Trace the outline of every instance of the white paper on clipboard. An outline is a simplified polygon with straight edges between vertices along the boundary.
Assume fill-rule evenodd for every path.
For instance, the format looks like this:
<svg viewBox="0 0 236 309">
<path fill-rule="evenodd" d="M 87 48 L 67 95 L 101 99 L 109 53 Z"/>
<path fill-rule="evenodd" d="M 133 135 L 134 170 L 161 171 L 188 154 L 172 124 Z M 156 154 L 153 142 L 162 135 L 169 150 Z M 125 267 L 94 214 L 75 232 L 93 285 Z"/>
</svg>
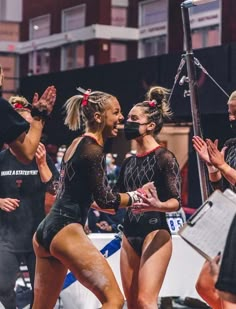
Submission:
<svg viewBox="0 0 236 309">
<path fill-rule="evenodd" d="M 236 195 L 231 190 L 227 189 L 224 193 L 218 190 L 214 191 L 214 192 L 204 203 L 189 219 L 179 231 L 178 234 L 188 243 L 203 256 L 207 259 L 210 260 L 216 256 L 219 252 L 223 253 L 228 233 L 233 219 L 236 213 Z"/>
</svg>

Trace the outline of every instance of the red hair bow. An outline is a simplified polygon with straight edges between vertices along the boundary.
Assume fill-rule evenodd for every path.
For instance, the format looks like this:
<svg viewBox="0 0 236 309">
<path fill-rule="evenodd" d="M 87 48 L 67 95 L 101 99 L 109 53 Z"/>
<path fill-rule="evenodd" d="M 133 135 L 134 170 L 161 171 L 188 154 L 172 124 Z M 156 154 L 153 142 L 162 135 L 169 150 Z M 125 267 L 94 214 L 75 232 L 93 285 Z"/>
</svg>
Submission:
<svg viewBox="0 0 236 309">
<path fill-rule="evenodd" d="M 82 104 L 81 102 L 82 106 L 86 106 L 88 103 L 88 99 L 91 92 L 91 89 L 88 89 L 88 91 L 87 89 L 83 95 Z"/>
<path fill-rule="evenodd" d="M 23 104 L 18 102 L 17 101 L 14 105 L 15 110 L 16 109 L 20 109 L 24 108 Z"/>
<path fill-rule="evenodd" d="M 155 100 L 151 100 L 153 101 L 149 101 L 149 106 L 152 107 L 156 107 L 156 103 L 157 104 Z"/>
</svg>

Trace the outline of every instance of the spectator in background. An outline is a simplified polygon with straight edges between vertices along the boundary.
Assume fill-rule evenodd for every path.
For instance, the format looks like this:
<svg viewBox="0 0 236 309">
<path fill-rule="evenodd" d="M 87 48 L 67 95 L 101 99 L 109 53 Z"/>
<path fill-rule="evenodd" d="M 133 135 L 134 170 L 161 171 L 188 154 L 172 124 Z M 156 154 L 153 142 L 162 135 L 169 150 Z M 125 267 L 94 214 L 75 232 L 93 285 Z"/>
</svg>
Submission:
<svg viewBox="0 0 236 309">
<path fill-rule="evenodd" d="M 32 237 L 39 223 L 45 217 L 44 207 L 45 191 L 55 194 L 55 182 L 58 178 L 58 173 L 51 159 L 46 154 L 44 145 L 40 143 L 37 149 L 35 157 L 29 164 L 23 164 L 17 158 L 14 151 L 11 146 L 0 153 L 0 253 L 0 300 L 7 309 L 16 309 L 16 300 L 14 288 L 17 275 L 19 271 L 20 262 L 24 262 L 28 267 L 32 288 L 34 285 L 35 261 L 35 256 L 32 244 Z M 30 111 L 31 107 L 24 97 L 10 97 L 10 102 L 14 108 L 27 122 L 32 123 L 32 118 Z"/>
<path fill-rule="evenodd" d="M 66 151 L 66 147 L 65 145 L 61 145 L 58 150 L 57 152 L 56 159 L 57 163 L 56 161 L 55 165 L 57 169 L 59 173 L 60 172 L 62 160 L 65 152 Z"/>
<path fill-rule="evenodd" d="M 88 215 L 87 232 L 98 233 L 118 233 L 119 231 L 119 226 L 124 224 L 123 223 L 125 213 L 125 209 L 118 209 L 118 210 L 115 215 L 111 214 L 108 214 L 91 208 L 89 211 Z"/>
<path fill-rule="evenodd" d="M 107 153 L 106 156 L 106 169 L 107 177 L 109 185 L 113 188 L 115 185 L 117 181 L 119 175 L 120 169 L 120 167 L 115 164 L 115 155 L 111 153 Z"/>
</svg>

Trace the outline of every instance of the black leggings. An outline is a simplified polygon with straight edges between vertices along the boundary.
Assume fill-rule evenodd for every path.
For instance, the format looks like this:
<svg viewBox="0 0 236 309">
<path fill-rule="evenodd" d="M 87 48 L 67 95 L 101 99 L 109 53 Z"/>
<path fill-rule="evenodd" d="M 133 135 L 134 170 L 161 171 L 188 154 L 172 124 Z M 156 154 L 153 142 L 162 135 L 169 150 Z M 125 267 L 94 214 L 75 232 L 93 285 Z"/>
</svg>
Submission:
<svg viewBox="0 0 236 309">
<path fill-rule="evenodd" d="M 34 277 L 35 273 L 35 255 L 33 251 L 28 253 L 14 253 L 5 251 L 1 249 L 0 254 L 0 301 L 4 306 L 5 308 L 10 309 L 16 309 L 16 297 L 14 289 L 17 275 L 19 272 L 19 267 L 22 261 L 27 265 L 29 273 L 31 283 L 33 292 Z M 30 303 L 33 304 L 33 298 Z"/>
</svg>

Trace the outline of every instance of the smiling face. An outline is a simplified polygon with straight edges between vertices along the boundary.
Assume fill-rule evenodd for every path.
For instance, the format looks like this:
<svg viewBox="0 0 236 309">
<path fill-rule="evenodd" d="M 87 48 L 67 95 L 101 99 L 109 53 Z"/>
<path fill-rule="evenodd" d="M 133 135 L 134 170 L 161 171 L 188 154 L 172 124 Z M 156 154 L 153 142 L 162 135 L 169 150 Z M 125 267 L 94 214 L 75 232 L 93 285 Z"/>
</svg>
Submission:
<svg viewBox="0 0 236 309">
<path fill-rule="evenodd" d="M 118 101 L 115 97 L 111 97 L 108 101 L 106 106 L 104 122 L 103 135 L 106 137 L 116 137 L 118 134 L 118 126 L 124 118 L 121 112 L 121 110 L 120 105 Z"/>
</svg>

